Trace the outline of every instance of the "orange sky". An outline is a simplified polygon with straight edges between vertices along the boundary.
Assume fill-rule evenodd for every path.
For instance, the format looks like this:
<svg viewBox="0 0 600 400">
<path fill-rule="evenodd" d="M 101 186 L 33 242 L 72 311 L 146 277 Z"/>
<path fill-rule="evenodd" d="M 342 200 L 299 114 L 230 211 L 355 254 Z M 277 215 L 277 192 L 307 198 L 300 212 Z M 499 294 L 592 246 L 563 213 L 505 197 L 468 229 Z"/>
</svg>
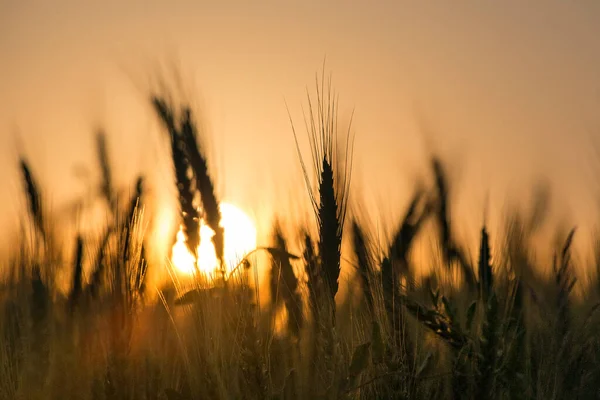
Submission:
<svg viewBox="0 0 600 400">
<path fill-rule="evenodd" d="M 168 198 L 172 177 L 165 146 L 138 87 L 159 63 L 176 65 L 183 74 L 187 89 L 204 113 L 220 195 L 250 213 L 267 214 L 296 204 L 299 209 L 307 203 L 285 105 L 286 100 L 299 126 L 306 84 L 311 86 L 325 56 L 340 98 L 340 114 L 345 118 L 355 109 L 355 187 L 362 189 L 356 198 L 379 205 L 388 225 L 402 212 L 412 179 L 424 171 L 425 140 L 448 161 L 457 183 L 456 213 L 470 222 L 469 235 L 476 235 L 487 190 L 498 208 L 510 196 L 523 197 L 535 176 L 547 175 L 559 190 L 561 203 L 570 205 L 572 223 L 585 224 L 599 187 L 593 173 L 599 166 L 592 145 L 600 135 L 600 1 L 470 2 L 469 6 L 455 2 L 382 1 L 378 2 L 305 1 L 217 2 L 191 1 L 144 1 L 54 1 L 0 1 L 0 194 L 0 225 L 13 225 L 20 200 L 20 184 L 15 166 L 17 145 L 21 142 L 56 210 L 87 192 L 85 184 L 73 171 L 83 165 L 96 177 L 92 130 L 100 123 L 107 128 L 113 160 L 120 184 L 130 184 L 136 170 L 149 176 L 152 194 Z"/>
</svg>

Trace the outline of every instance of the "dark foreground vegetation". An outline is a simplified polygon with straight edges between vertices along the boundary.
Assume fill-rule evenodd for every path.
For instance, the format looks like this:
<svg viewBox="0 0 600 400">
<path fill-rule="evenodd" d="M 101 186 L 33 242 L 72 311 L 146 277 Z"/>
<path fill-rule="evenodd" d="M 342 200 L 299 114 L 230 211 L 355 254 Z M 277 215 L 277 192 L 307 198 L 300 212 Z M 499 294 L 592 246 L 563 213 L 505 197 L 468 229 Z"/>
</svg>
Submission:
<svg viewBox="0 0 600 400">
<path fill-rule="evenodd" d="M 450 215 L 450 184 L 444 165 L 432 155 L 430 165 L 431 184 L 415 191 L 409 203 L 396 205 L 405 212 L 388 244 L 376 243 L 370 222 L 349 209 L 352 137 L 338 138 L 337 105 L 327 83 L 322 81 L 309 109 L 307 128 L 312 151 L 302 164 L 316 218 L 315 226 L 298 227 L 299 237 L 287 237 L 280 226 L 273 227 L 273 243 L 256 251 L 268 255 L 271 264 L 268 288 L 271 300 L 267 307 L 259 304 L 257 288 L 250 282 L 256 266 L 247 258 L 230 274 L 223 268 L 212 283 L 198 281 L 184 290 L 173 282 L 157 290 L 146 283 L 149 268 L 168 268 L 162 263 L 147 265 L 144 236 L 144 179 L 140 177 L 128 197 L 114 188 L 104 135 L 98 134 L 97 147 L 107 219 L 96 237 L 77 236 L 68 250 L 57 237 L 56 220 L 52 219 L 34 173 L 35 163 L 21 157 L 20 171 L 28 206 L 27 227 L 9 259 L 0 266 L 0 399 L 388 399 L 597 399 L 600 395 L 599 277 L 593 284 L 576 280 L 571 247 L 577 236 L 574 230 L 563 233 L 559 245 L 552 244 L 555 257 L 550 269 L 535 260 L 532 239 L 544 220 L 544 195 L 529 214 L 515 212 L 507 218 L 501 232 L 493 233 L 481 227 L 479 253 L 471 256 L 455 236 Z M 216 232 L 213 242 L 218 259 L 223 260 L 223 232 L 220 224 L 219 201 L 191 111 L 165 96 L 151 96 L 149 102 L 161 124 L 171 152 L 182 227 L 190 251 L 198 247 L 200 218 Z M 427 277 L 417 272 L 411 251 L 417 238 L 427 235 L 435 240 L 435 266 Z M 352 260 L 353 280 L 361 294 L 336 301 L 343 258 Z M 342 255 L 342 238 L 351 244 L 352 254 Z M 581 267 L 597 272 L 600 261 Z"/>
</svg>

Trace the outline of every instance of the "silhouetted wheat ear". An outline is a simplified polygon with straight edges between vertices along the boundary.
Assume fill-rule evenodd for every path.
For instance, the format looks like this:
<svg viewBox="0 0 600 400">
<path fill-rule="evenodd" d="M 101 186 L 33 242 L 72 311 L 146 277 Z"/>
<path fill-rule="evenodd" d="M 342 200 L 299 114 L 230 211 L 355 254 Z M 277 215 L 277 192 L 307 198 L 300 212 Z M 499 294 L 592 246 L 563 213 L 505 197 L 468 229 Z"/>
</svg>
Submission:
<svg viewBox="0 0 600 400">
<path fill-rule="evenodd" d="M 539 182 L 534 188 L 533 199 L 530 216 L 526 224 L 526 227 L 529 233 L 532 233 L 539 229 L 544 224 L 548 217 L 551 201 L 551 194 L 550 185 L 546 182 Z"/>
<path fill-rule="evenodd" d="M 171 147 L 171 156 L 175 172 L 176 184 L 178 192 L 178 198 L 182 215 L 182 229 L 186 238 L 186 245 L 191 253 L 197 257 L 197 249 L 200 242 L 199 224 L 199 214 L 197 209 L 194 205 L 195 190 L 189 175 L 190 171 L 189 161 L 186 154 L 185 148 L 185 144 L 180 133 L 175 124 L 175 117 L 172 107 L 164 100 L 157 97 L 152 97 L 152 103 L 157 114 L 167 129 Z"/>
<path fill-rule="evenodd" d="M 306 166 L 303 160 L 294 126 L 292 122 L 292 129 L 306 184 L 316 217 L 319 230 L 319 241 L 318 245 L 320 262 L 320 273 L 325 285 L 328 306 L 332 317 L 332 321 L 335 325 L 335 296 L 338 290 L 339 284 L 341 253 L 341 243 L 347 206 L 351 174 L 352 152 L 352 140 L 350 140 L 350 123 L 346 140 L 345 154 L 340 158 L 337 145 L 337 99 L 331 88 L 331 80 L 329 79 L 326 87 L 324 71 L 320 83 L 317 76 L 316 93 L 316 105 L 312 101 L 311 96 L 307 93 L 309 115 L 304 117 L 310 145 L 313 167 L 317 177 L 318 194 L 314 193 Z"/>
<path fill-rule="evenodd" d="M 76 241 L 76 251 L 75 256 L 72 283 L 68 301 L 71 312 L 74 311 L 81 297 L 82 289 L 83 267 L 83 238 L 78 234 Z"/>
<path fill-rule="evenodd" d="M 560 338 L 564 337 L 568 331 L 570 322 L 569 307 L 569 300 L 570 294 L 576 282 L 572 269 L 571 262 L 571 247 L 576 229 L 574 227 L 569 233 L 566 239 L 560 255 L 560 261 L 555 255 L 554 260 L 555 281 L 558 290 L 557 299 L 557 308 L 558 312 L 557 331 Z"/>
<path fill-rule="evenodd" d="M 269 279 L 269 287 L 271 302 L 274 307 L 277 307 L 280 303 L 282 299 L 282 296 L 279 289 L 282 271 L 281 273 L 281 262 L 280 258 L 273 255 L 271 255 L 271 265 Z M 273 236 L 273 240 L 274 242 L 273 247 L 278 250 L 282 250 L 277 246 L 278 238 L 278 230 L 279 228 L 277 224 L 275 224 Z"/>
<path fill-rule="evenodd" d="M 221 219 L 221 213 L 219 207 L 219 202 L 214 187 L 213 182 L 209 174 L 207 157 L 202 151 L 198 144 L 198 132 L 189 108 L 184 108 L 181 126 L 181 131 L 187 155 L 195 176 L 196 182 L 196 187 L 200 194 L 203 210 L 203 215 L 207 224 L 215 233 L 212 239 L 216 255 L 222 267 L 224 262 L 224 233 L 223 229 L 220 225 Z"/>
<path fill-rule="evenodd" d="M 490 248 L 488 235 L 485 226 L 481 229 L 481 239 L 480 244 L 478 272 L 479 276 L 479 289 L 482 300 L 486 303 L 492 290 L 493 282 Z"/>
<path fill-rule="evenodd" d="M 288 253 L 286 241 L 278 223 L 276 223 L 274 229 L 273 242 L 274 240 L 274 247 L 279 252 L 270 252 L 272 258 L 270 282 L 271 297 L 275 307 L 281 298 L 282 299 L 288 313 L 288 330 L 294 335 L 298 335 L 303 322 L 302 311 L 302 301 L 300 295 L 297 291 L 298 285 L 298 281 L 294 272 L 289 258 L 286 254 Z"/>
<path fill-rule="evenodd" d="M 142 176 L 139 176 L 136 181 L 135 191 L 129 203 L 128 216 L 128 224 L 127 228 L 128 234 L 127 241 L 128 247 L 132 237 L 134 224 L 140 224 L 138 219 L 142 212 L 142 198 L 144 190 L 144 180 Z M 145 257 L 145 247 L 142 241 L 141 245 L 139 257 L 137 257 L 135 265 L 129 266 L 132 270 L 128 273 L 133 274 L 133 278 L 129 279 L 132 290 L 138 293 L 142 292 L 144 287 L 146 269 L 147 265 Z M 129 252 L 129 248 L 125 250 Z"/>
<path fill-rule="evenodd" d="M 352 223 L 353 241 L 354 254 L 355 253 L 357 264 L 359 280 L 368 309 L 370 315 L 374 315 L 374 297 L 371 285 L 371 281 L 373 280 L 373 272 L 372 256 L 367 246 L 364 232 L 357 221 L 353 219 Z"/>
<path fill-rule="evenodd" d="M 429 309 L 407 296 L 399 294 L 403 304 L 410 313 L 426 327 L 428 328 L 440 337 L 452 347 L 457 350 L 460 350 L 468 341 L 467 336 L 462 332 L 458 328 L 452 319 L 442 314 L 436 310 Z"/>
<path fill-rule="evenodd" d="M 319 255 L 321 259 L 323 277 L 328 287 L 328 291 L 333 298 L 338 290 L 339 284 L 341 249 L 341 229 L 340 222 L 337 215 L 338 206 L 334 189 L 333 170 L 328 162 L 324 157 L 319 188 L 320 202 L 318 210 L 319 232 Z"/>
<path fill-rule="evenodd" d="M 406 357 L 415 357 L 411 354 L 411 344 L 405 342 L 411 340 L 404 333 L 406 319 L 404 311 L 399 301 L 400 287 L 400 279 L 402 275 L 407 281 L 410 288 L 414 287 L 414 281 L 409 266 L 408 256 L 414 239 L 427 216 L 429 211 L 427 205 L 417 216 L 417 208 L 424 194 L 418 189 L 413 196 L 402 221 L 393 239 L 387 255 L 381 265 L 381 275 L 384 300 L 384 306 L 392 332 L 394 344 L 404 352 Z"/>
<path fill-rule="evenodd" d="M 21 172 L 24 184 L 24 188 L 27 196 L 29 208 L 29 212 L 36 228 L 37 228 L 44 241 L 46 238 L 45 222 L 42 207 L 42 203 L 38 185 L 25 158 L 21 156 L 20 161 Z"/>
<path fill-rule="evenodd" d="M 94 298 L 98 296 L 104 282 L 103 280 L 106 268 L 105 269 L 106 263 L 105 256 L 108 245 L 113 229 L 112 227 L 109 227 L 103 235 L 98 250 L 94 264 L 93 270 L 89 285 L 88 285 L 86 290 L 91 297 Z"/>
<path fill-rule="evenodd" d="M 134 219 L 136 211 L 138 211 L 141 205 L 141 201 L 144 189 L 144 180 L 143 176 L 139 176 L 136 180 L 135 187 L 135 191 L 130 200 L 128 210 L 127 217 L 129 224 Z"/>
<path fill-rule="evenodd" d="M 448 181 L 446 173 L 440 160 L 434 157 L 431 162 L 435 180 L 435 184 L 438 196 L 437 200 L 437 220 L 439 229 L 440 241 L 445 261 L 448 265 L 456 261 L 461 269 L 464 278 L 468 286 L 472 288 L 475 286 L 476 282 L 472 269 L 463 253 L 456 243 L 452 235 L 449 212 L 449 198 Z"/>
<path fill-rule="evenodd" d="M 115 199 L 112 176 L 108 153 L 106 135 L 103 131 L 96 132 L 96 146 L 97 154 L 100 170 L 102 175 L 101 179 L 100 190 L 108 205 L 111 211 L 115 212 Z"/>
<path fill-rule="evenodd" d="M 142 243 L 140 258 L 139 263 L 135 271 L 134 289 L 139 293 L 144 293 L 146 286 L 146 279 L 148 264 L 146 254 L 146 246 Z"/>
<path fill-rule="evenodd" d="M 427 205 L 423 210 L 420 215 L 417 215 L 417 208 L 422 199 L 423 195 L 421 191 L 417 190 L 414 195 L 408 207 L 396 233 L 393 239 L 387 255 L 382 262 L 381 267 L 381 276 L 385 310 L 397 345 L 402 338 L 402 330 L 405 319 L 398 297 L 400 290 L 399 278 L 401 273 L 407 280 L 410 286 L 414 286 L 409 267 L 408 260 L 408 255 L 415 237 L 429 214 L 429 209 Z"/>
<path fill-rule="evenodd" d="M 140 202 L 143 190 L 143 177 L 139 176 L 136 182 L 135 192 L 130 200 L 128 209 L 127 210 L 126 218 L 123 222 L 124 241 L 122 257 L 126 267 L 128 267 L 128 262 L 130 258 L 130 245 L 132 237 L 132 225 L 137 212 L 139 211 Z"/>
<path fill-rule="evenodd" d="M 412 199 L 407 209 L 396 233 L 392 241 L 388 254 L 388 258 L 399 265 L 398 272 L 409 278 L 410 272 L 408 257 L 410 250 L 416 236 L 421 228 L 423 223 L 429 215 L 431 209 L 428 204 L 422 209 L 420 214 L 417 214 L 417 208 L 422 201 L 423 193 L 418 189 L 414 194 Z"/>
<path fill-rule="evenodd" d="M 450 224 L 448 216 L 448 193 L 446 176 L 441 163 L 437 158 L 432 158 L 432 165 L 435 177 L 435 182 L 438 195 L 438 221 L 440 228 L 440 233 L 442 245 L 446 248 L 448 248 L 451 241 Z"/>
</svg>

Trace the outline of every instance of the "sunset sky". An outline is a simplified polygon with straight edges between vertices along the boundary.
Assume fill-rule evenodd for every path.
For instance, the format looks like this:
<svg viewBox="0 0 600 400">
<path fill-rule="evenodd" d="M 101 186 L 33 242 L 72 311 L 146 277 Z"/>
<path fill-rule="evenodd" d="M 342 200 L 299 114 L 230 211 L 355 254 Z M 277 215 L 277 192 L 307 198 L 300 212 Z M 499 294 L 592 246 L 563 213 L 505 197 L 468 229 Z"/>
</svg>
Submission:
<svg viewBox="0 0 600 400">
<path fill-rule="evenodd" d="M 594 145 L 600 149 L 600 1 L 426 1 L 172 1 L 0 1 L 0 226 L 11 227 L 23 202 L 16 162 L 18 151 L 23 149 L 57 212 L 87 193 L 97 178 L 93 134 L 97 126 L 105 127 L 119 185 L 130 186 L 137 171 L 149 176 L 150 192 L 162 201 L 173 195 L 171 169 L 165 140 L 147 103 L 148 79 L 159 75 L 160 68 L 180 71 L 186 94 L 202 113 L 219 193 L 255 217 L 308 206 L 285 103 L 301 132 L 306 85 L 314 92 L 314 79 L 326 60 L 325 71 L 333 74 L 333 85 L 340 97 L 340 123 L 345 124 L 354 109 L 353 131 L 356 135 L 353 201 L 380 206 L 390 225 L 401 214 L 414 178 L 425 174 L 427 151 L 436 151 L 449 166 L 457 191 L 456 214 L 468 217 L 471 229 L 479 224 L 488 190 L 496 211 L 510 198 L 526 198 L 533 179 L 546 175 L 557 189 L 558 197 L 573 224 L 588 224 L 600 191 L 600 165 Z"/>
</svg>

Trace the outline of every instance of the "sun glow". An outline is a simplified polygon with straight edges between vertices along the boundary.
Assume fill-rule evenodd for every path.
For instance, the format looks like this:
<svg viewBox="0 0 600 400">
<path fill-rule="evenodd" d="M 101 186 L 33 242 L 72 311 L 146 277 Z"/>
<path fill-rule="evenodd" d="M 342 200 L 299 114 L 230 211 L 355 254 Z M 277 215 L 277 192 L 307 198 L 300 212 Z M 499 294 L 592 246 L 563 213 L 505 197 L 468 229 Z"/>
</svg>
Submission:
<svg viewBox="0 0 600 400">
<path fill-rule="evenodd" d="M 245 255 L 256 247 L 256 230 L 252 221 L 247 215 L 236 206 L 223 202 L 220 206 L 221 216 L 221 225 L 224 230 L 224 253 L 227 272 L 231 270 Z M 200 244 L 198 248 L 198 270 L 207 275 L 212 275 L 219 267 L 212 240 L 215 232 L 201 220 L 200 233 Z M 177 240 L 172 249 L 172 263 L 180 273 L 192 274 L 196 271 L 195 258 L 188 250 L 185 242 L 185 236 L 181 228 L 177 234 Z"/>
</svg>

